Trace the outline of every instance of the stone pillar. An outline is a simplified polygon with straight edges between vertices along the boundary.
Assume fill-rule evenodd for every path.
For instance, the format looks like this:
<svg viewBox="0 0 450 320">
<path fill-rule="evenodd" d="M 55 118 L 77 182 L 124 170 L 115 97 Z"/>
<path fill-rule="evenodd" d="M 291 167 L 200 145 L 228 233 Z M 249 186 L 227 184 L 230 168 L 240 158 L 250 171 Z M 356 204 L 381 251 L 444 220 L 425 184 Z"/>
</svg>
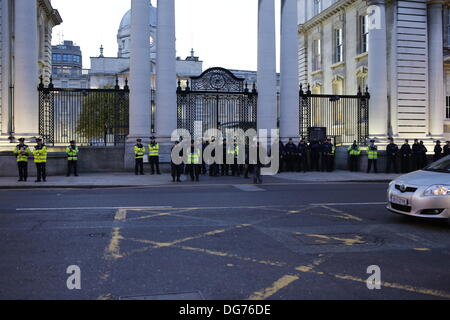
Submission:
<svg viewBox="0 0 450 320">
<path fill-rule="evenodd" d="M 275 15 L 275 9 L 274 0 L 259 0 L 258 15 L 258 70 L 257 74 L 258 96 L 258 110 L 257 115 L 258 129 L 265 129 L 269 130 L 277 128 L 277 98 L 276 75 L 276 60 Z"/>
<path fill-rule="evenodd" d="M 445 105 L 444 77 L 443 56 L 443 5 L 444 1 L 429 1 L 428 9 L 429 39 L 429 77 L 430 113 L 430 136 L 437 139 L 442 139 L 444 131 Z"/>
<path fill-rule="evenodd" d="M 369 49 L 368 66 L 369 70 L 368 79 L 369 92 L 371 93 L 369 116 L 369 136 L 380 139 L 386 139 L 388 134 L 388 110 L 389 112 L 388 99 L 387 70 L 387 50 L 385 4 L 385 0 L 370 0 L 368 3 L 368 12 L 370 20 L 374 19 L 374 23 L 369 23 L 370 27 L 368 45 Z"/>
<path fill-rule="evenodd" d="M 158 0 L 158 5 L 157 9 L 158 15 L 157 40 L 156 86 L 156 134 L 159 140 L 166 140 L 170 139 L 172 133 L 177 127 L 177 98 L 176 94 L 177 84 L 176 72 L 175 21 L 175 5 L 174 0 Z"/>
<path fill-rule="evenodd" d="M 16 137 L 29 137 L 37 136 L 39 132 L 39 98 L 37 89 L 39 81 L 38 56 L 38 42 L 37 9 L 36 1 L 24 0 L 15 0 L 15 36 L 14 55 L 15 53 L 14 68 L 15 79 L 14 84 L 15 88 L 14 103 L 14 129 Z"/>
<path fill-rule="evenodd" d="M 126 145 L 124 167 L 129 168 L 134 167 L 134 155 L 133 146 L 136 142 L 136 138 L 142 138 L 145 145 L 149 142 L 151 133 L 150 118 L 151 110 L 150 47 L 150 32 L 149 21 L 150 9 L 148 0 L 131 0 L 131 32 L 130 55 L 130 89 L 129 134 Z"/>
<path fill-rule="evenodd" d="M 131 54 L 130 59 L 130 124 L 129 143 L 134 143 L 136 138 L 141 138 L 149 140 L 150 132 L 151 93 L 150 72 L 150 45 L 149 41 L 150 37 L 149 17 L 150 11 L 148 0 L 132 0 L 131 5 L 131 39 L 130 50 Z"/>
<path fill-rule="evenodd" d="M 282 0 L 281 7 L 281 77 L 280 100 L 280 135 L 282 139 L 286 139 L 299 136 L 299 86 L 298 63 L 298 15 L 297 0 Z"/>
</svg>

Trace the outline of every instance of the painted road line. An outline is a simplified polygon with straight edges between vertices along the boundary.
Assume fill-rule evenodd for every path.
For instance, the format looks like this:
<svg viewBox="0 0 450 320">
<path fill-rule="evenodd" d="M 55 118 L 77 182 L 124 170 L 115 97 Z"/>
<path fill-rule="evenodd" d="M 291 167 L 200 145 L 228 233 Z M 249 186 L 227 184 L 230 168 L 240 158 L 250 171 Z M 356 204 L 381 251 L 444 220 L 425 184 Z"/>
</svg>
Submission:
<svg viewBox="0 0 450 320">
<path fill-rule="evenodd" d="M 286 275 L 281 278 L 275 282 L 269 287 L 256 292 L 252 295 L 250 296 L 248 300 L 264 300 L 272 296 L 295 281 L 299 280 L 299 277 L 294 275 Z"/>
<path fill-rule="evenodd" d="M 89 207 L 57 208 L 16 208 L 16 211 L 63 211 L 94 210 L 150 210 L 163 209 L 167 209 L 174 208 L 171 206 L 154 206 L 150 207 Z"/>
<path fill-rule="evenodd" d="M 385 205 L 388 203 L 386 202 L 362 202 L 360 203 L 314 203 L 309 205 L 314 206 L 349 206 L 366 205 Z"/>
<path fill-rule="evenodd" d="M 253 185 L 233 185 L 233 187 L 242 191 L 249 192 L 259 192 L 266 191 L 266 190 Z"/>
</svg>

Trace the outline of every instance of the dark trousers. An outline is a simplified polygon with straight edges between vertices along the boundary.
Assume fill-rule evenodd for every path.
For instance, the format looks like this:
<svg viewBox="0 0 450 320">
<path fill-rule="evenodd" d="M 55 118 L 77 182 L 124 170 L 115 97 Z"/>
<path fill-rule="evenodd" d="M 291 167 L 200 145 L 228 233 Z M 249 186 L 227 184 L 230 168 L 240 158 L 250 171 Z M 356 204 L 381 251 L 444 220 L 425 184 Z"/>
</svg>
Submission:
<svg viewBox="0 0 450 320">
<path fill-rule="evenodd" d="M 370 159 L 369 158 L 368 163 L 367 173 L 371 173 L 370 172 L 373 164 L 374 172 L 377 173 L 378 171 L 377 164 L 377 160 L 375 159 Z"/>
<path fill-rule="evenodd" d="M 212 163 L 214 164 L 209 165 L 209 175 L 212 176 L 217 176 L 219 174 L 219 170 L 218 165 L 217 163 Z"/>
<path fill-rule="evenodd" d="M 224 163 L 225 164 L 221 164 L 221 175 L 224 176 L 226 175 L 227 177 L 229 174 L 229 165 Z"/>
<path fill-rule="evenodd" d="M 79 161 L 73 160 L 68 160 L 68 163 L 67 176 L 70 176 L 73 168 L 74 175 L 76 176 L 78 175 L 77 168 L 77 162 Z"/>
<path fill-rule="evenodd" d="M 261 170 L 261 166 L 257 165 L 254 166 L 253 182 L 256 184 L 256 183 L 260 183 L 261 185 L 262 181 Z"/>
<path fill-rule="evenodd" d="M 141 159 L 135 159 L 135 174 L 138 175 L 140 173 L 142 176 L 144 173 L 144 161 L 141 157 Z"/>
<path fill-rule="evenodd" d="M 151 173 L 154 174 L 155 174 L 155 168 L 156 166 L 156 170 L 157 174 L 160 174 L 159 160 L 159 156 L 151 156 L 149 157 L 149 161 L 151 168 Z"/>
<path fill-rule="evenodd" d="M 308 168 L 307 167 L 307 159 L 306 155 L 301 155 L 299 156 L 298 157 L 298 164 L 297 171 L 299 172 L 301 171 L 306 172 Z"/>
<path fill-rule="evenodd" d="M 171 175 L 173 179 L 174 182 L 176 178 L 177 181 L 180 181 L 180 178 L 183 171 L 183 165 L 177 165 L 173 163 L 171 165 Z"/>
<path fill-rule="evenodd" d="M 289 172 L 293 172 L 295 169 L 295 161 L 296 155 L 294 154 L 289 154 L 287 155 L 286 156 L 286 171 Z"/>
<path fill-rule="evenodd" d="M 402 173 L 406 173 L 410 172 L 410 157 L 408 156 L 402 156 L 401 159 L 401 167 Z"/>
<path fill-rule="evenodd" d="M 190 175 L 192 181 L 197 180 L 198 182 L 200 174 L 201 170 L 201 164 L 188 164 L 187 167 L 188 174 Z"/>
<path fill-rule="evenodd" d="M 354 172 L 358 171 L 358 156 L 356 155 L 350 155 L 350 171 Z"/>
<path fill-rule="evenodd" d="M 234 164 L 232 166 L 232 176 L 239 176 L 241 172 L 240 173 L 241 169 L 240 171 L 240 165 L 238 164 L 238 160 L 236 157 L 234 160 Z"/>
<path fill-rule="evenodd" d="M 390 173 L 391 169 L 392 165 L 395 173 L 398 173 L 397 162 L 396 156 L 388 155 L 386 161 L 387 159 L 386 166 L 386 173 Z"/>
<path fill-rule="evenodd" d="M 329 154 L 323 154 L 322 157 L 322 171 L 326 171 L 330 172 L 333 171 L 334 158 L 333 155 Z"/>
<path fill-rule="evenodd" d="M 311 155 L 311 170 L 314 171 L 319 171 L 320 169 L 319 165 L 320 159 L 320 154 L 316 152 L 312 152 Z"/>
<path fill-rule="evenodd" d="M 37 181 L 41 181 L 42 180 L 46 181 L 46 163 L 36 163 L 37 173 Z"/>
<path fill-rule="evenodd" d="M 421 156 L 418 154 L 413 154 L 412 159 L 412 169 L 415 170 L 420 170 L 421 168 Z"/>
<path fill-rule="evenodd" d="M 17 162 L 19 174 L 19 180 L 24 181 L 26 181 L 28 176 L 28 163 L 25 161 L 19 161 L 21 162 Z"/>
</svg>

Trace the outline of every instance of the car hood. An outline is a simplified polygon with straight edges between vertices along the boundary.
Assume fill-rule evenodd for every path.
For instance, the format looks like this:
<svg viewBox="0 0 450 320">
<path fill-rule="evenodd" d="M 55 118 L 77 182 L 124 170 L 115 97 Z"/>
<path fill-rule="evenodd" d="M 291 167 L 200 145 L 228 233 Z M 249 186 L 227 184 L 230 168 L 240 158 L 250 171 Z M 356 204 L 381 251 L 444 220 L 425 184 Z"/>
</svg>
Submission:
<svg viewBox="0 0 450 320">
<path fill-rule="evenodd" d="M 426 171 L 422 170 L 403 175 L 398 178 L 394 180 L 396 184 L 402 184 L 416 186 L 427 186 L 443 184 L 450 185 L 450 173 L 445 173 Z"/>
</svg>

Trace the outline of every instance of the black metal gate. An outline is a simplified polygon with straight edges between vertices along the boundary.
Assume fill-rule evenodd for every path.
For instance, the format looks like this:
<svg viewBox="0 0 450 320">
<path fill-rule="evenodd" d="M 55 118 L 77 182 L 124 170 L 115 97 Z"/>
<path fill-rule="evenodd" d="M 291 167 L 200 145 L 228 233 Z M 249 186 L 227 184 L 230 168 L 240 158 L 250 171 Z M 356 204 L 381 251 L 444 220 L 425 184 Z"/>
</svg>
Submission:
<svg viewBox="0 0 450 320">
<path fill-rule="evenodd" d="M 257 92 L 255 84 L 250 90 L 244 79 L 236 77 L 228 70 L 221 68 L 210 68 L 198 77 L 191 77 L 183 87 L 180 81 L 177 91 L 178 110 L 177 115 L 178 128 L 188 130 L 192 135 L 197 134 L 201 134 L 210 129 L 217 129 L 222 130 L 224 135 L 227 129 L 241 129 L 245 130 L 257 128 Z"/>
<path fill-rule="evenodd" d="M 127 84 L 121 90 L 117 81 L 114 89 L 80 89 L 54 88 L 52 83 L 45 88 L 41 78 L 41 83 L 38 88 L 39 94 L 39 134 L 44 140 L 46 144 L 54 146 L 61 145 L 67 145 L 71 140 L 75 140 L 79 146 L 115 146 L 124 143 L 129 132 L 129 88 Z"/>
<path fill-rule="evenodd" d="M 341 144 L 351 144 L 355 140 L 361 145 L 366 145 L 369 137 L 369 105 L 370 95 L 367 89 L 363 94 L 359 88 L 357 95 L 338 95 L 312 94 L 309 85 L 308 89 L 305 93 L 300 87 L 300 136 L 304 138 L 308 138 L 308 129 L 314 127 L 323 127 L 327 128 L 327 136 L 332 137 Z"/>
</svg>

